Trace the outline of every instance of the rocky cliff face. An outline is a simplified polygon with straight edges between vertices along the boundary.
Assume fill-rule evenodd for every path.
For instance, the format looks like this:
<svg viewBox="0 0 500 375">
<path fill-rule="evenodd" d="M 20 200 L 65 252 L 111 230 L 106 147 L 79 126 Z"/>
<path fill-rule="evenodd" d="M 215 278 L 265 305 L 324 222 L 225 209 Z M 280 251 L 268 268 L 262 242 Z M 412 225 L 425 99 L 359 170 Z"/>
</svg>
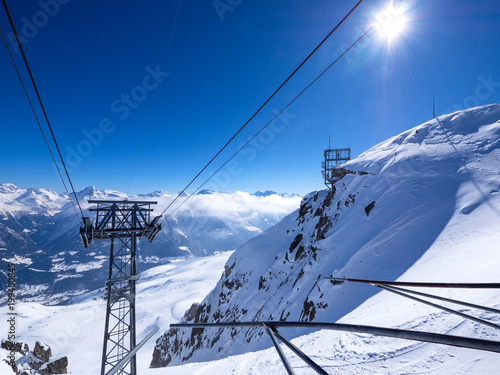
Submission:
<svg viewBox="0 0 500 375">
<path fill-rule="evenodd" d="M 436 241 L 451 218 L 471 214 L 481 203 L 487 204 L 500 190 L 500 168 L 497 161 L 500 156 L 500 105 L 491 105 L 446 115 L 409 130 L 370 149 L 338 170 L 339 179 L 332 191 L 324 190 L 312 193 L 303 198 L 300 208 L 273 227 L 241 246 L 230 258 L 218 284 L 202 303 L 192 306 L 183 318 L 182 322 L 216 322 L 278 320 L 334 322 L 358 306 L 375 292 L 370 288 L 349 284 L 333 286 L 324 276 L 395 280 L 413 265 Z M 206 361 L 272 346 L 263 329 L 208 329 L 170 329 L 156 341 L 151 367 L 159 367 L 191 361 Z M 285 336 L 294 337 L 308 332 L 300 329 L 287 329 Z"/>
<path fill-rule="evenodd" d="M 311 194 L 303 199 L 300 208 L 275 226 L 244 245 L 232 256 L 226 265 L 221 279 L 215 290 L 200 304 L 195 304 L 186 313 L 183 320 L 189 322 L 246 321 L 261 320 L 292 320 L 313 321 L 319 316 L 324 316 L 330 303 L 328 282 L 322 278 L 330 274 L 330 270 L 326 269 L 318 272 L 327 257 L 332 255 L 321 246 L 326 235 L 336 224 L 344 212 L 356 204 L 356 194 L 347 193 L 343 186 L 337 192 L 324 190 Z M 190 359 L 201 360 L 223 356 L 234 352 L 234 342 L 244 342 L 254 348 L 268 345 L 267 337 L 261 329 L 240 330 L 236 329 L 200 329 L 186 330 L 172 329 L 158 340 L 152 362 L 152 367 L 161 367 L 171 363 L 180 363 Z"/>
</svg>

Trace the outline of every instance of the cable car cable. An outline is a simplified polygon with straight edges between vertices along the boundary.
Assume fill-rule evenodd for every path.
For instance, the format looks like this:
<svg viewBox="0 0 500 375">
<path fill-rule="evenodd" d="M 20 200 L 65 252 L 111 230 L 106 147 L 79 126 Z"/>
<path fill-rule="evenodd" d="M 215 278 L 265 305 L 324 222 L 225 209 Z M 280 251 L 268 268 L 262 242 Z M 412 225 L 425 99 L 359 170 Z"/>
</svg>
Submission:
<svg viewBox="0 0 500 375">
<path fill-rule="evenodd" d="M 36 121 L 40 130 L 45 143 L 51 156 L 52 160 L 54 164 L 68 196 L 78 220 L 80 220 L 73 201 L 68 190 L 65 182 L 56 161 L 49 144 L 34 108 L 27 91 L 14 59 L 11 52 L 4 35 L 0 28 L 0 34 L 2 38 L 7 50 L 15 70 L 24 92 L 32 111 Z"/>
<path fill-rule="evenodd" d="M 146 119 L 138 151 L 135 160 L 130 181 L 126 193 L 128 197 L 130 189 L 134 176 L 137 164 L 142 147 L 145 136 L 148 123 L 151 115 L 152 109 L 156 96 L 156 91 L 154 91 L 152 99 Z M 161 66 L 160 70 L 163 71 L 163 67 L 164 67 L 169 49 L 179 13 L 179 11 L 181 6 L 182 0 L 179 0 L 179 2 L 173 24 L 170 34 L 166 49 Z"/>
<path fill-rule="evenodd" d="M 72 190 L 73 194 L 78 206 L 83 220 L 84 215 L 78 199 L 73 185 L 60 150 L 47 114 L 37 87 L 32 73 L 30 68 L 23 48 L 21 43 L 10 12 L 6 2 L 6 0 L 2 0 L 5 10 L 9 19 L 10 24 L 15 35 L 17 43 L 23 58 L 26 67 L 36 94 L 43 113 L 51 134 L 57 150 L 68 180 Z"/>
<path fill-rule="evenodd" d="M 189 183 L 165 209 L 161 214 L 162 216 L 173 204 L 192 184 L 220 154 L 234 139 L 248 124 L 268 103 L 281 89 L 295 74 L 325 42 L 344 22 L 364 0 L 359 0 L 358 2 L 328 34 L 299 65 L 285 80 L 273 93 L 241 127 L 229 140 Z"/>
<path fill-rule="evenodd" d="M 337 62 L 350 50 L 370 32 L 374 28 L 371 27 L 360 37 L 335 60 L 325 69 L 309 84 L 282 109 L 266 124 L 252 137 L 240 148 L 223 164 L 210 176 L 190 195 L 169 214 L 167 218 L 171 216 L 175 212 L 188 200 L 197 192 L 216 174 L 230 161 L 241 151 L 254 139 L 283 112 L 293 103 L 306 91 Z"/>
</svg>

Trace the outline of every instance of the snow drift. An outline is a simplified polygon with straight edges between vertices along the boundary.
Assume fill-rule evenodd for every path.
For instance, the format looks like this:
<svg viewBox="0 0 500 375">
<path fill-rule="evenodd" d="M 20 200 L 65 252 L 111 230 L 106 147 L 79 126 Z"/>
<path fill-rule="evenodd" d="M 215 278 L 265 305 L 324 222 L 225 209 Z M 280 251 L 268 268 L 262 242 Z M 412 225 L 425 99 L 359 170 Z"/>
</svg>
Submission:
<svg viewBox="0 0 500 375">
<path fill-rule="evenodd" d="M 380 143 L 353 160 L 341 166 L 337 172 L 339 180 L 332 191 L 323 190 L 311 193 L 303 199 L 300 208 L 266 231 L 242 245 L 228 260 L 223 275 L 212 292 L 199 304 L 194 304 L 181 321 L 200 322 L 272 320 L 335 322 L 359 306 L 376 292 L 368 286 L 345 284 L 335 287 L 323 276 L 415 281 L 496 282 L 500 261 L 498 254 L 500 211 L 500 103 L 462 111 L 439 117 Z M 207 361 L 271 346 L 262 329 L 214 329 L 171 329 L 158 339 L 151 364 L 154 368 L 190 361 Z M 287 332 L 287 337 L 296 337 L 307 332 L 299 329 Z M 486 298 L 478 294 L 476 302 L 484 303 Z M 412 314 L 412 308 L 404 312 Z"/>
</svg>

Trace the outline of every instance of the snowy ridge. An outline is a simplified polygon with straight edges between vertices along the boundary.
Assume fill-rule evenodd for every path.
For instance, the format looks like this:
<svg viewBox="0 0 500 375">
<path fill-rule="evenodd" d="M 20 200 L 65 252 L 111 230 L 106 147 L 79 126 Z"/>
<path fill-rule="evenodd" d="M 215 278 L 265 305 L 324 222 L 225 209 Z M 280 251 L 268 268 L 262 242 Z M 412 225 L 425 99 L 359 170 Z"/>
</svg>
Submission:
<svg viewBox="0 0 500 375">
<path fill-rule="evenodd" d="M 380 293 L 368 286 L 347 284 L 334 286 L 322 277 L 328 275 L 375 279 L 421 281 L 490 282 L 497 281 L 500 258 L 497 253 L 500 236 L 498 229 L 500 221 L 500 121 L 500 104 L 496 104 L 453 113 L 425 123 L 377 145 L 340 168 L 334 191 L 318 191 L 304 197 L 300 208 L 273 227 L 244 244 L 231 256 L 216 287 L 201 303 L 188 311 L 182 321 L 200 322 L 270 320 L 293 320 L 334 322 L 342 318 L 348 322 L 361 315 L 365 320 L 357 324 L 375 323 L 392 325 L 404 325 L 429 313 L 428 308 L 415 308 L 413 303 Z M 191 330 L 168 330 L 158 341 L 153 355 L 152 366 L 178 365 L 186 362 L 207 361 L 270 347 L 270 342 L 261 329 Z M 471 302 L 492 304 L 492 292 L 476 292 L 471 295 Z M 287 330 L 287 337 L 296 337 L 310 332 L 298 330 Z M 468 325 L 471 334 L 477 329 Z"/>
</svg>

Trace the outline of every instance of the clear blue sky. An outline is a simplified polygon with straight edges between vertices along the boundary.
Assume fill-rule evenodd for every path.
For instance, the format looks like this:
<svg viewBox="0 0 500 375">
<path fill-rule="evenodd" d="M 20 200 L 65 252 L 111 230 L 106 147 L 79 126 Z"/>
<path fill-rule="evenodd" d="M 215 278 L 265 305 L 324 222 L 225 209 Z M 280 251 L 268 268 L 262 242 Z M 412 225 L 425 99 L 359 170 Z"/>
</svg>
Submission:
<svg viewBox="0 0 500 375">
<path fill-rule="evenodd" d="M 132 1 L 9 0 L 11 11 L 24 41 L 25 50 L 64 157 L 71 168 L 71 175 L 77 191 L 89 186 L 127 191 L 146 121 L 147 127 L 130 193 L 148 192 L 161 189 L 172 192 L 180 191 L 187 183 L 269 96 L 357 1 L 353 0 L 304 1 L 230 0 L 183 0 L 164 69 L 159 73 L 178 3 L 178 0 Z M 280 120 L 227 169 L 212 188 L 227 191 L 270 190 L 303 193 L 323 187 L 320 166 L 323 151 L 332 135 L 332 147 L 351 147 L 354 156 L 387 138 L 432 118 L 432 91 L 436 93 L 436 112 L 442 114 L 465 107 L 500 102 L 500 2 L 496 0 L 406 1 L 407 29 L 389 45 L 374 33 L 322 77 L 313 87 L 288 109 L 285 121 Z M 0 48 L 0 120 L 2 132 L 0 139 L 0 183 L 10 182 L 22 187 L 47 187 L 62 192 L 62 187 L 3 44 Z M 389 0 L 366 0 L 348 20 L 255 119 L 208 170 L 213 171 L 249 137 L 274 116 L 273 109 L 280 109 L 361 34 Z M 5 34 L 11 32 L 3 7 L 0 11 L 0 26 Z M 18 66 L 24 70 L 20 54 L 15 53 Z M 188 192 L 204 180 L 205 174 Z M 93 136 L 93 145 L 84 133 Z"/>
</svg>

